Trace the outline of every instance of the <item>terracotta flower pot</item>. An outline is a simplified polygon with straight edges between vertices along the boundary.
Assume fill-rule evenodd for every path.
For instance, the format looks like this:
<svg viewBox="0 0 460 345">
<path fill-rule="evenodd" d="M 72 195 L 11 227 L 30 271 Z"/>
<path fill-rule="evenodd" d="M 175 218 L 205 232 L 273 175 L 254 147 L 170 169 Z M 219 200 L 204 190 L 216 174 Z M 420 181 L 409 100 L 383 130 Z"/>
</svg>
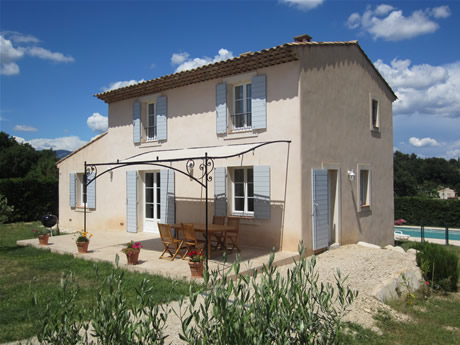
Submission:
<svg viewBox="0 0 460 345">
<path fill-rule="evenodd" d="M 140 250 L 136 250 L 133 254 L 132 252 L 131 255 L 128 255 L 128 253 L 126 253 L 126 258 L 128 261 L 128 265 L 137 265 L 139 262 L 139 253 L 141 252 Z"/>
<path fill-rule="evenodd" d="M 87 253 L 88 251 L 89 241 L 85 241 L 87 242 L 76 242 L 77 248 L 79 253 Z"/>
<path fill-rule="evenodd" d="M 128 265 L 134 265 L 138 264 L 139 258 L 140 250 L 137 250 L 130 255 L 126 254 Z"/>
<path fill-rule="evenodd" d="M 50 235 L 46 234 L 48 235 L 39 235 L 38 237 L 40 246 L 41 245 L 48 245 L 48 242 Z"/>
<path fill-rule="evenodd" d="M 189 265 L 191 273 L 192 278 L 202 278 L 203 276 L 203 262 L 189 262 Z"/>
</svg>

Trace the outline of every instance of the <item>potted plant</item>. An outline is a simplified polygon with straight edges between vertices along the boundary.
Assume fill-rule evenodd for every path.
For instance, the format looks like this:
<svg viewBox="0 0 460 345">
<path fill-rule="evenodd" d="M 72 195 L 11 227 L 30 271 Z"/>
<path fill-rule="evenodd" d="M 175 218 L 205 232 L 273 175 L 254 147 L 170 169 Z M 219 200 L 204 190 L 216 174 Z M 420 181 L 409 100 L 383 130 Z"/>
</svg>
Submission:
<svg viewBox="0 0 460 345">
<path fill-rule="evenodd" d="M 130 241 L 125 248 L 124 247 L 121 251 L 126 254 L 127 260 L 129 265 L 134 265 L 138 264 L 138 261 L 140 250 L 143 247 L 140 242 L 136 242 Z"/>
<path fill-rule="evenodd" d="M 77 248 L 79 253 L 87 253 L 88 250 L 89 240 L 93 235 L 88 233 L 87 231 L 81 230 L 76 232 L 78 233 L 76 241 Z"/>
<path fill-rule="evenodd" d="M 192 251 L 187 254 L 189 258 L 189 265 L 191 272 L 192 279 L 193 278 L 199 278 L 203 277 L 203 262 L 205 258 L 201 250 L 197 251 L 196 250 Z"/>
<path fill-rule="evenodd" d="M 48 229 L 44 228 L 40 228 L 38 229 L 32 229 L 32 232 L 38 237 L 40 246 L 41 245 L 48 245 L 48 241 L 50 236 L 50 232 Z"/>
</svg>

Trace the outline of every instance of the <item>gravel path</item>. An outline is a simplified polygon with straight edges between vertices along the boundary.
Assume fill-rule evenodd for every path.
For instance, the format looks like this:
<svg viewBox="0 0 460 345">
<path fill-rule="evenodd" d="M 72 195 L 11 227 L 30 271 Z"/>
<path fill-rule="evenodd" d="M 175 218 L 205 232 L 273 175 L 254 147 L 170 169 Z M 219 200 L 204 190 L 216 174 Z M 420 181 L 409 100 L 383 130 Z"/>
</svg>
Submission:
<svg viewBox="0 0 460 345">
<path fill-rule="evenodd" d="M 327 251 L 317 256 L 317 263 L 316 267 L 321 281 L 335 283 L 334 275 L 339 267 L 343 277 L 348 274 L 347 284 L 353 289 L 357 289 L 359 293 L 358 297 L 351 306 L 350 312 L 344 320 L 358 323 L 367 328 L 379 331 L 375 326 L 375 321 L 373 317 L 380 309 L 388 312 L 397 320 L 407 320 L 407 315 L 399 314 L 380 300 L 386 298 L 397 297 L 396 289 L 403 289 L 401 276 L 403 272 L 410 281 L 411 287 L 415 289 L 419 286 L 421 275 L 415 261 L 415 252 L 411 251 L 406 253 L 400 248 L 389 247 L 385 249 L 360 245 L 348 245 Z M 172 311 L 168 318 L 166 333 L 170 336 L 165 341 L 169 344 L 184 344 L 178 337 L 181 327 L 179 320 Z M 278 267 L 278 271 L 284 274 L 295 264 Z M 178 310 L 178 303 L 171 303 L 170 308 Z"/>
</svg>

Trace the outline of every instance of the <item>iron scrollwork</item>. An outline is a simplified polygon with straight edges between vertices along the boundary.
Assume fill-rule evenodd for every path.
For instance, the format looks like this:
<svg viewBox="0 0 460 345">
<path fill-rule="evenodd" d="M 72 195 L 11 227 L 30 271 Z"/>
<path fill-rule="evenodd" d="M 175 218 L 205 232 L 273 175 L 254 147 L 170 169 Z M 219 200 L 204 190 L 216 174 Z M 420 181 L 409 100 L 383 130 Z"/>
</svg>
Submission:
<svg viewBox="0 0 460 345">
<path fill-rule="evenodd" d="M 95 165 L 87 165 L 86 168 L 86 184 L 89 185 L 92 181 L 96 179 L 97 175 L 97 166 Z M 90 180 L 89 181 L 89 177 L 93 174 L 94 174 L 94 177 Z"/>
<path fill-rule="evenodd" d="M 197 177 L 194 177 L 198 180 L 202 179 L 205 177 L 206 173 L 205 165 L 207 165 L 207 178 L 208 182 L 211 182 L 212 180 L 211 172 L 214 170 L 214 160 L 212 159 L 207 159 L 207 163 L 206 160 L 205 158 L 201 164 L 200 162 L 199 169 L 201 171 L 201 175 Z M 186 163 L 186 168 L 187 174 L 191 177 L 193 177 L 193 169 L 195 166 L 195 162 L 193 159 L 189 159 Z"/>
</svg>

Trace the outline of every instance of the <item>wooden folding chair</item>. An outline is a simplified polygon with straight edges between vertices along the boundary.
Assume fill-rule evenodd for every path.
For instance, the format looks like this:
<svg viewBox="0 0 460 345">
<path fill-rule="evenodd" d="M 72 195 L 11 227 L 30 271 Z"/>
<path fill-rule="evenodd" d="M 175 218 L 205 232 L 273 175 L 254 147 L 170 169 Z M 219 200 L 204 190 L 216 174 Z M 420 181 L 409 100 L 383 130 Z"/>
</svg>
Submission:
<svg viewBox="0 0 460 345">
<path fill-rule="evenodd" d="M 223 234 L 221 233 L 215 233 L 211 239 L 211 244 L 214 249 L 225 246 L 224 245 L 224 241 Z M 214 215 L 212 224 L 225 225 L 226 217 L 227 216 L 218 216 Z"/>
<path fill-rule="evenodd" d="M 181 226 L 183 235 L 183 244 L 184 244 L 186 248 L 186 252 L 185 253 L 182 257 L 183 260 L 186 259 L 188 253 L 192 252 L 193 250 L 197 250 L 204 249 L 204 241 L 203 240 L 199 240 L 197 239 L 195 230 L 193 224 L 183 224 L 182 222 Z M 203 245 L 203 246 L 200 246 L 200 242 Z"/>
<path fill-rule="evenodd" d="M 229 226 L 233 226 L 235 230 L 231 230 L 227 231 L 227 248 L 231 253 L 235 247 L 240 253 L 240 250 L 237 244 L 239 235 L 240 219 L 239 217 L 228 217 L 228 221 L 227 225 Z"/>
<path fill-rule="evenodd" d="M 172 234 L 171 228 L 169 224 L 158 224 L 159 229 L 162 243 L 163 243 L 165 249 L 161 254 L 159 258 L 168 260 L 173 261 L 176 257 L 180 251 L 183 247 L 183 240 L 180 240 L 174 237 Z M 167 251 L 171 257 L 165 257 L 164 255 Z M 174 255 L 173 252 L 171 252 L 174 251 Z"/>
</svg>

